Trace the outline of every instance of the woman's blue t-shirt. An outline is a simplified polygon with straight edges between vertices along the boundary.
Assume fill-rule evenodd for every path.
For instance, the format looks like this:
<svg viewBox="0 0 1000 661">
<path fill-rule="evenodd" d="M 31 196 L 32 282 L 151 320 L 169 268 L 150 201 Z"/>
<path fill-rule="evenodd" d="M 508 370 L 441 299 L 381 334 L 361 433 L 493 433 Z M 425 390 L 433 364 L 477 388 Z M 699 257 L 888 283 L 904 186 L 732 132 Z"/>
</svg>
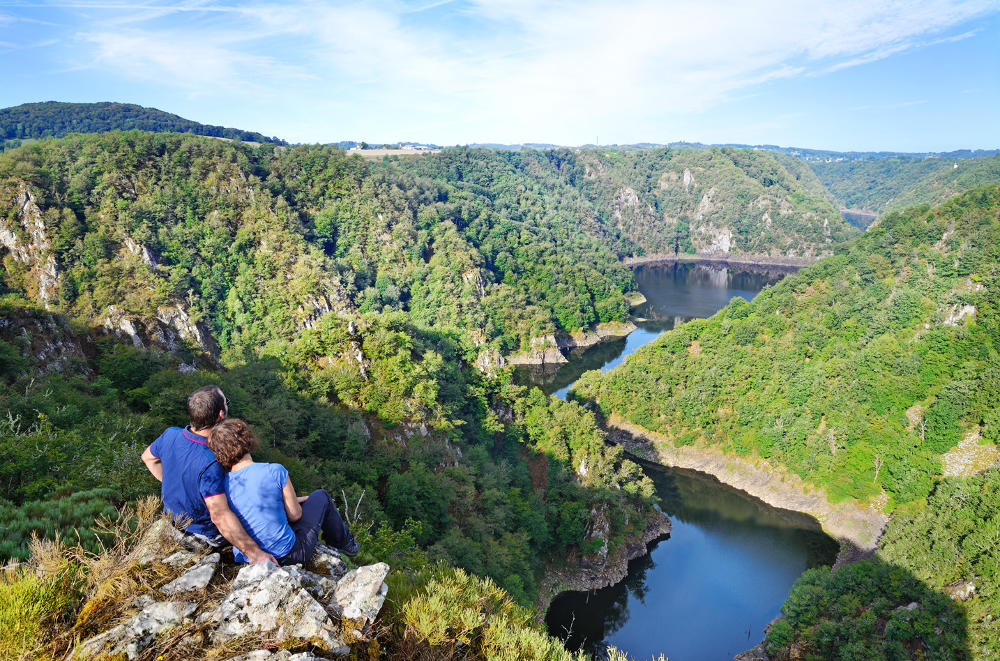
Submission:
<svg viewBox="0 0 1000 661">
<path fill-rule="evenodd" d="M 295 535 L 288 522 L 282 496 L 282 490 L 288 478 L 288 471 L 281 464 L 261 463 L 253 463 L 226 475 L 226 491 L 230 507 L 238 517 L 244 528 L 260 547 L 277 558 L 281 558 L 290 552 L 295 542 Z M 234 546 L 234 555 L 237 562 L 248 562 L 248 558 Z"/>
</svg>

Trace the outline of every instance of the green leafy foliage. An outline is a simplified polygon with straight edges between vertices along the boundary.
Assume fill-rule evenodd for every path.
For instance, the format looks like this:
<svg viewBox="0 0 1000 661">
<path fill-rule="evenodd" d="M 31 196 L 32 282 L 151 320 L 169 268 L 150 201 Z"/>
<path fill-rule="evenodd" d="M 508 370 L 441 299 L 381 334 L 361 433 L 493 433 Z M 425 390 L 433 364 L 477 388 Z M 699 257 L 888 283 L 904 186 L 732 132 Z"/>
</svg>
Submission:
<svg viewBox="0 0 1000 661">
<path fill-rule="evenodd" d="M 0 374 L 11 386 L 0 391 L 0 451 L 6 459 L 0 467 L 0 510 L 4 557 L 26 557 L 30 533 L 74 539 L 78 530 L 85 547 L 95 548 L 90 526 L 97 515 L 122 502 L 157 493 L 159 487 L 137 458 L 164 427 L 185 423 L 184 401 L 188 393 L 206 383 L 218 383 L 227 394 L 232 414 L 245 418 L 265 442 L 256 459 L 284 463 L 302 493 L 321 486 L 336 495 L 343 511 L 370 528 L 358 536 L 370 544 L 371 560 L 391 560 L 395 566 L 419 568 L 440 561 L 495 580 L 520 604 L 534 603 L 537 572 L 583 542 L 588 514 L 596 506 L 612 512 L 613 535 L 634 534 L 654 496 L 648 480 L 617 448 L 605 447 L 592 415 L 575 403 L 551 403 L 537 391 L 527 397 L 522 388 L 489 379 L 461 363 L 457 336 L 417 329 L 400 313 L 367 316 L 350 322 L 330 314 L 281 349 L 282 358 L 257 359 L 220 371 L 179 373 L 177 356 L 75 336 L 69 327 L 50 322 L 50 314 L 19 307 L 9 312 L 7 328 L 16 320 L 26 328 L 63 329 L 64 335 L 48 337 L 53 344 L 91 343 L 97 348 L 85 362 L 63 364 L 63 373 L 38 373 L 42 363 L 32 362 L 27 372 Z M 561 453 L 537 426 L 549 424 L 558 418 L 574 454 Z M 582 457 L 597 470 L 580 479 L 573 468 Z"/>
<path fill-rule="evenodd" d="M 788 658 L 785 650 L 796 649 L 801 659 L 896 660 L 921 658 L 947 660 L 967 658 L 963 613 L 946 595 L 936 592 L 904 569 L 875 559 L 848 565 L 833 573 L 827 568 L 809 569 L 799 578 L 781 609 L 783 618 L 772 627 L 764 643 L 768 653 L 778 659 Z"/>
<path fill-rule="evenodd" d="M 534 619 L 533 613 L 511 601 L 507 594 L 492 581 L 471 576 L 460 570 L 439 570 L 402 608 L 403 638 L 393 656 L 402 659 L 434 658 L 438 659 L 531 660 L 572 661 L 585 659 L 584 655 L 568 653 L 558 639 L 550 637 Z"/>
<path fill-rule="evenodd" d="M 286 144 L 278 138 L 269 138 L 259 133 L 198 123 L 160 110 L 129 104 L 107 102 L 93 103 L 70 103 L 50 101 L 24 104 L 14 107 L 0 109 L 0 145 L 5 140 L 9 141 L 8 147 L 17 147 L 20 140 L 65 136 L 70 133 L 98 133 L 116 130 L 138 130 L 160 132 L 190 133 L 236 140 Z"/>
<path fill-rule="evenodd" d="M 1000 470 L 994 469 L 976 477 L 943 479 L 926 501 L 898 509 L 880 543 L 877 558 L 846 566 L 833 574 L 825 569 L 807 571 L 796 583 L 782 610 L 784 619 L 772 627 L 766 642 L 770 654 L 782 659 L 794 645 L 805 658 L 928 659 L 993 659 L 1000 653 L 1000 626 L 993 615 L 1000 604 L 1000 544 Z M 945 590 L 966 591 L 972 585 L 965 602 L 953 601 Z"/>
<path fill-rule="evenodd" d="M 900 155 L 882 158 L 810 161 L 809 166 L 842 206 L 853 209 L 862 209 L 880 214 L 890 211 L 903 210 L 911 206 L 922 204 L 937 205 L 963 192 L 996 182 L 1000 174 L 1000 156 L 995 155 L 976 158 L 960 158 L 943 156 L 929 157 L 905 156 Z"/>
<path fill-rule="evenodd" d="M 331 310 L 376 313 L 404 312 L 419 327 L 463 330 L 463 349 L 472 352 L 483 340 L 507 352 L 526 345 L 532 336 L 589 327 L 601 321 L 624 321 L 628 308 L 623 293 L 635 287 L 630 273 L 594 231 L 582 233 L 558 191 L 523 199 L 466 181 L 496 181 L 497 152 L 454 150 L 410 161 L 371 164 L 331 146 L 257 147 L 190 136 L 112 132 L 37 143 L 0 155 L 0 205 L 6 218 L 16 218 L 26 188 L 38 205 L 60 276 L 58 308 L 74 318 L 103 319 L 112 309 L 149 327 L 179 306 L 233 359 L 292 337 Z M 8 259 L 5 286 L 37 297 L 30 269 Z M 455 182 L 446 177 L 458 163 L 465 169 Z M 431 172 L 412 172 L 417 160 Z"/>
<path fill-rule="evenodd" d="M 766 289 L 750 303 L 737 300 L 711 318 L 687 323 L 633 354 L 624 365 L 604 375 L 591 371 L 581 379 L 577 392 L 596 401 L 605 415 L 617 414 L 642 427 L 665 435 L 677 444 L 703 442 L 733 453 L 777 461 L 834 498 L 867 501 L 886 491 L 892 505 L 925 498 L 941 468 L 939 457 L 968 431 L 981 425 L 998 406 L 996 381 L 1000 327 L 997 311 L 1000 189 L 993 187 L 970 192 L 936 209 L 916 208 L 890 217 L 828 258 Z"/>
<path fill-rule="evenodd" d="M 731 252 L 739 254 L 819 254 L 855 231 L 841 218 L 813 173 L 796 159 L 760 150 L 727 148 L 697 149 L 660 148 L 634 151 L 549 149 L 545 151 L 491 152 L 484 150 L 447 150 L 437 158 L 413 160 L 399 166 L 466 191 L 488 191 L 495 204 L 510 208 L 512 217 L 542 207 L 557 222 L 561 216 L 577 219 L 576 235 L 582 231 L 611 247 L 620 256 L 717 251 L 719 231 L 729 232 Z"/>
</svg>

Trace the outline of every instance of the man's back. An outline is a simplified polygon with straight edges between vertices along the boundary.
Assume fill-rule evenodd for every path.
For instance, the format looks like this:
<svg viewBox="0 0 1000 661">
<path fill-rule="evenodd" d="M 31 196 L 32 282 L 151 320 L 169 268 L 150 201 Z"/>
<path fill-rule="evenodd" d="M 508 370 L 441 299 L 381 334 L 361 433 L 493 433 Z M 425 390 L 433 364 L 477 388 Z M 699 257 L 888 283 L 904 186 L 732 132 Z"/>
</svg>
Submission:
<svg viewBox="0 0 1000 661">
<path fill-rule="evenodd" d="M 170 427 L 150 445 L 150 452 L 162 462 L 162 481 L 161 494 L 165 511 L 177 518 L 188 516 L 191 520 L 186 532 L 202 535 L 211 539 L 219 538 L 219 532 L 212 521 L 204 499 L 225 493 L 225 472 L 218 463 L 215 456 L 208 447 L 205 437 L 195 434 L 188 428 Z"/>
</svg>

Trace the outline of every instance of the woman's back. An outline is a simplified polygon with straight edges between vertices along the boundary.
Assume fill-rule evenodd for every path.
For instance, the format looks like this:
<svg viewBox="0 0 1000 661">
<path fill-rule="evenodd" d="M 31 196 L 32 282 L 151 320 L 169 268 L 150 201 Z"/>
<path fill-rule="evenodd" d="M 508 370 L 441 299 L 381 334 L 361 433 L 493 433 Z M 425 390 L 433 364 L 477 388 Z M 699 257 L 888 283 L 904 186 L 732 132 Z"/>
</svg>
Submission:
<svg viewBox="0 0 1000 661">
<path fill-rule="evenodd" d="M 288 522 L 282 496 L 282 490 L 288 478 L 288 471 L 281 464 L 259 463 L 255 462 L 228 473 L 226 477 L 226 492 L 230 507 L 237 516 L 247 532 L 262 548 L 278 558 L 287 554 L 295 543 L 295 535 Z M 235 559 L 239 562 L 247 562 L 248 558 L 234 546 Z"/>
</svg>

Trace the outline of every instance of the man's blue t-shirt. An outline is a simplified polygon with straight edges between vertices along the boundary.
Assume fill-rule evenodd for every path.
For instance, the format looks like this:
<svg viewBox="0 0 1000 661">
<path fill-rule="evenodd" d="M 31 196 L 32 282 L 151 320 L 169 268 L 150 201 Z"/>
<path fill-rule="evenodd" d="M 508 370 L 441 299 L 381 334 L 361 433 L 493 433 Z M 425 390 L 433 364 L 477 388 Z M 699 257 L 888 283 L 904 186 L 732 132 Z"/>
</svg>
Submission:
<svg viewBox="0 0 1000 661">
<path fill-rule="evenodd" d="M 186 517 L 192 519 L 185 532 L 203 535 L 211 539 L 222 539 L 212 520 L 204 499 L 225 493 L 225 472 L 208 446 L 206 437 L 193 433 L 189 428 L 170 427 L 150 445 L 150 452 L 161 460 L 163 471 L 161 494 L 165 512 L 177 518 Z"/>
<path fill-rule="evenodd" d="M 247 466 L 226 474 L 226 491 L 230 507 L 240 520 L 245 530 L 261 548 L 278 558 L 288 555 L 295 543 L 296 537 L 288 522 L 281 492 L 288 478 L 288 472 L 281 464 L 261 463 L 252 463 Z M 237 562 L 248 562 L 248 558 L 234 546 L 234 555 Z"/>
</svg>

